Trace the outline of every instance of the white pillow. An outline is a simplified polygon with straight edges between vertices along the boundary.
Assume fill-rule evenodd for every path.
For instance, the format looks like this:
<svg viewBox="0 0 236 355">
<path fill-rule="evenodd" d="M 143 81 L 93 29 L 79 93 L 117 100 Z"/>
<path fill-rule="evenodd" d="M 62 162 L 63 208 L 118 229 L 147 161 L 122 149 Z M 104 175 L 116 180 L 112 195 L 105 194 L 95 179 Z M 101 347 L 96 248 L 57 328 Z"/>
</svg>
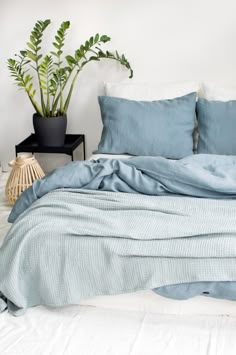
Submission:
<svg viewBox="0 0 236 355">
<path fill-rule="evenodd" d="M 213 83 L 202 83 L 200 88 L 199 95 L 199 96 L 204 98 L 208 100 L 228 101 L 232 100 L 236 100 L 236 87 L 224 87 L 219 84 Z"/>
<path fill-rule="evenodd" d="M 198 92 L 200 86 L 198 82 L 173 82 L 175 83 L 152 84 L 142 83 L 144 84 L 128 83 L 105 83 L 105 95 L 108 96 L 118 97 L 128 99 L 142 101 L 142 100 L 147 101 L 172 99 L 186 95 L 193 92 Z"/>
</svg>

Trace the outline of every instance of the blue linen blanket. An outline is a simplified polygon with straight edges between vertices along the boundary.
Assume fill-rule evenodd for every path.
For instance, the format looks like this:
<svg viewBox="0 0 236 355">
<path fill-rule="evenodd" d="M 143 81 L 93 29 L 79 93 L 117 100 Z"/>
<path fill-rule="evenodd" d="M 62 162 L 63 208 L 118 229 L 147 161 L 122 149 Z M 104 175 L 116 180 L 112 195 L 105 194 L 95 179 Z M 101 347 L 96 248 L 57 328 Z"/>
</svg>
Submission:
<svg viewBox="0 0 236 355">
<path fill-rule="evenodd" d="M 223 156 L 215 155 L 199 154 L 178 160 L 170 160 L 160 157 L 137 157 L 123 160 L 113 159 L 102 159 L 95 161 L 75 162 L 54 171 L 44 178 L 33 183 L 33 186 L 23 193 L 21 197 L 16 203 L 9 217 L 9 222 L 14 222 L 21 213 L 36 200 L 51 191 L 60 188 L 79 188 L 95 190 L 134 193 L 139 193 L 157 196 L 175 194 L 199 197 L 212 198 L 236 198 L 236 156 Z"/>
<path fill-rule="evenodd" d="M 108 160 L 101 160 L 97 162 L 76 162 L 55 171 L 43 179 L 38 181 L 19 198 L 8 220 L 15 222 L 6 237 L 0 251 L 0 310 L 8 309 L 16 315 L 35 305 L 43 304 L 55 306 L 77 303 L 82 299 L 97 295 L 125 293 L 141 289 L 153 289 L 174 284 L 185 284 L 191 282 L 214 281 L 236 281 L 236 179 L 236 157 L 208 156 L 199 155 L 176 161 L 169 161 L 162 158 L 132 158 L 126 161 Z M 186 197 L 190 195 L 203 198 Z"/>
</svg>

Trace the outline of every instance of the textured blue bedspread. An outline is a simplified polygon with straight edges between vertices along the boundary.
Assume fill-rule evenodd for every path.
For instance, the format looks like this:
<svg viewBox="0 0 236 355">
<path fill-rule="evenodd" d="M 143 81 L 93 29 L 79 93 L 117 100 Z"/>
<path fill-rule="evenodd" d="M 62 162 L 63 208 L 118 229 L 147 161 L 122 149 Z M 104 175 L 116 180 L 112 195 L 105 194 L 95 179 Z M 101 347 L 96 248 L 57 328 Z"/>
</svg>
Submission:
<svg viewBox="0 0 236 355">
<path fill-rule="evenodd" d="M 110 159 L 102 159 L 95 161 L 89 161 L 75 162 L 54 171 L 43 179 L 35 181 L 31 187 L 23 193 L 16 203 L 9 217 L 9 222 L 14 222 L 19 215 L 35 201 L 51 191 L 60 188 L 79 188 L 93 190 L 111 191 L 131 193 L 138 193 L 157 196 L 174 194 L 194 197 L 232 199 L 236 197 L 236 156 L 221 156 L 217 155 L 197 154 L 178 160 L 170 160 L 160 157 L 136 157 L 124 160 Z"/>
<path fill-rule="evenodd" d="M 178 203 L 181 207 L 173 206 L 173 211 L 168 207 L 160 207 L 163 202 L 171 205 L 170 201 L 160 200 L 159 204 L 155 201 L 155 208 L 148 206 L 146 201 L 139 211 L 149 210 L 148 214 L 157 213 L 156 227 L 163 231 L 168 234 L 152 236 L 158 241 L 149 241 L 151 248 L 146 244 L 145 237 L 140 235 L 140 249 L 145 255 L 145 247 L 147 252 L 143 261 L 145 266 L 149 259 L 149 254 L 155 243 L 159 243 L 158 251 L 154 260 L 161 265 L 169 260 L 177 265 L 181 266 L 176 279 L 177 284 L 172 285 L 174 278 L 169 268 L 168 274 L 169 286 L 167 280 L 159 281 L 160 276 L 155 276 L 157 285 L 164 285 L 153 290 L 164 296 L 180 299 L 188 298 L 204 292 L 208 295 L 223 298 L 236 299 L 236 276 L 234 265 L 236 258 L 236 215 L 230 213 L 236 209 L 235 201 L 220 201 L 216 204 L 209 201 L 209 211 L 208 204 L 204 199 L 236 199 L 236 157 L 207 155 L 195 155 L 177 161 L 173 161 L 158 157 L 139 157 L 126 160 L 111 160 L 101 159 L 97 161 L 75 162 L 53 172 L 41 180 L 34 182 L 33 186 L 23 193 L 15 205 L 9 217 L 10 222 L 16 221 L 6 240 L 0 253 L 5 258 L 3 263 L 11 265 L 12 250 L 15 254 L 14 268 L 20 262 L 21 248 L 27 248 L 28 253 L 32 249 L 44 247 L 47 252 L 49 247 L 41 243 L 39 239 L 43 233 L 36 227 L 41 224 L 42 217 L 48 223 L 55 218 L 59 221 L 63 218 L 63 224 L 66 228 L 60 238 L 64 240 L 64 235 L 70 226 L 67 221 L 73 210 L 75 227 L 79 228 L 83 220 L 85 230 L 89 227 L 89 234 L 92 220 L 95 224 L 96 217 L 87 218 L 86 212 L 95 213 L 96 199 L 106 208 L 112 201 L 109 196 L 95 196 L 94 205 L 81 207 L 80 211 L 82 218 L 81 222 L 76 219 L 77 211 L 76 204 L 77 200 L 86 204 L 90 195 L 86 198 L 75 198 L 72 205 L 70 199 L 71 193 L 66 192 L 68 188 L 77 194 L 80 189 L 131 193 L 157 196 L 186 196 L 203 198 L 201 205 L 202 210 L 200 215 L 196 207 L 196 223 L 193 227 L 195 203 L 193 199 L 189 199 L 189 218 L 186 212 L 186 197 L 183 203 L 181 197 Z M 25 265 L 23 261 L 11 274 L 10 270 L 7 275 L 9 288 L 4 277 L 4 290 L 3 295 L 9 294 L 11 299 L 16 296 L 12 312 L 16 304 L 21 308 L 35 304 L 39 304 L 38 298 L 41 294 L 28 297 L 22 296 L 19 285 L 14 284 L 19 270 L 25 271 Z M 129 235 L 123 240 L 125 231 L 119 230 L 119 246 L 124 242 L 125 250 L 130 247 L 129 258 L 136 258 L 134 246 L 133 235 Z M 91 228 L 98 231 L 94 234 L 107 230 L 107 221 L 101 210 L 98 227 L 94 224 Z M 129 212 L 129 206 L 125 197 L 121 197 L 122 202 L 119 213 L 123 210 Z M 185 261 L 191 263 L 192 277 L 185 268 Z M 23 260 L 36 268 L 34 259 L 27 260 L 25 255 Z M 178 224 L 179 231 L 175 230 L 175 217 L 178 222 L 183 218 L 183 223 Z M 42 224 L 42 230 L 47 230 L 50 237 L 52 229 Z M 64 202 L 61 194 L 64 187 L 67 206 Z M 128 288 L 125 283 L 118 291 L 123 292 Z M 41 261 L 40 257 L 37 272 L 29 276 L 38 275 Z M 198 263 L 199 270 L 194 272 L 194 262 Z M 30 284 L 25 278 L 24 283 L 30 291 Z M 181 281 L 181 267 L 186 273 Z M 47 194 L 48 198 L 40 203 L 40 199 Z M 124 216 L 115 222 L 123 223 Z M 58 189 L 58 195 L 49 194 Z M 35 232 L 31 228 L 37 221 Z M 56 208 L 55 212 L 50 208 L 50 204 Z M 80 244 L 82 240 L 80 236 L 76 243 Z M 147 278 L 144 288 L 149 286 Z M 55 241 L 48 239 L 53 246 Z M 133 203 L 139 203 L 138 200 L 133 199 Z M 151 223 L 151 219 L 147 219 L 147 223 Z M 214 268 L 210 268 L 211 262 Z M 74 231 L 70 230 L 72 236 Z M 163 237 L 167 242 L 162 241 Z M 176 204 L 176 199 L 172 201 Z M 76 233 L 80 233 L 77 228 Z M 68 245 L 72 242 L 68 240 Z M 107 202 L 103 199 L 108 198 Z M 118 251 L 114 249 L 113 253 Z"/>
</svg>

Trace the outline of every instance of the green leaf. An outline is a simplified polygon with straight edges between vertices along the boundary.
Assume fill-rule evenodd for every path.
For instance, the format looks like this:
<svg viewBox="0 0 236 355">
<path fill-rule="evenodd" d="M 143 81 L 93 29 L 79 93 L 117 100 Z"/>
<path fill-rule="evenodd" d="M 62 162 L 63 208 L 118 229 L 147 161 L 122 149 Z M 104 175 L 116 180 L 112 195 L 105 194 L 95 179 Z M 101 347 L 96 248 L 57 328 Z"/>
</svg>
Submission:
<svg viewBox="0 0 236 355">
<path fill-rule="evenodd" d="M 95 60 L 96 61 L 100 61 L 99 57 L 93 56 L 92 55 L 89 59 L 89 61 Z"/>
<path fill-rule="evenodd" d="M 37 55 L 32 52 L 33 51 L 27 50 L 26 53 L 27 53 L 27 57 L 34 61 L 37 61 Z"/>
<path fill-rule="evenodd" d="M 98 56 L 102 58 L 106 57 L 106 54 L 101 50 L 100 51 L 99 49 Z"/>
<path fill-rule="evenodd" d="M 75 52 L 75 58 L 77 62 L 78 62 L 78 61 L 82 56 L 81 52 L 78 48 Z"/>
<path fill-rule="evenodd" d="M 61 29 L 60 28 L 57 32 L 58 35 L 62 40 L 64 36 L 64 31 Z"/>
<path fill-rule="evenodd" d="M 32 44 L 29 42 L 27 42 L 27 46 L 32 50 L 35 51 L 36 47 Z"/>
<path fill-rule="evenodd" d="M 93 46 L 94 42 L 94 40 L 93 36 L 91 37 L 90 37 L 89 41 L 89 45 L 92 46 Z"/>
<path fill-rule="evenodd" d="M 52 51 L 50 53 L 56 57 L 58 57 L 58 54 L 56 52 Z"/>
<path fill-rule="evenodd" d="M 45 28 L 52 22 L 50 21 L 52 20 L 48 19 L 44 21 L 43 22 L 43 29 L 47 29 Z"/>
<path fill-rule="evenodd" d="M 21 57 L 25 57 L 27 55 L 27 51 L 26 50 L 22 50 L 21 52 L 20 50 L 20 54 L 23 56 Z"/>
<path fill-rule="evenodd" d="M 111 40 L 111 38 L 106 35 L 102 35 L 100 38 L 100 41 L 104 43 L 105 43 Z"/>
<path fill-rule="evenodd" d="M 53 46 L 59 50 L 60 48 L 60 46 L 55 42 L 53 42 Z"/>
<path fill-rule="evenodd" d="M 31 34 L 34 38 L 38 38 L 40 36 L 40 32 L 35 30 L 34 29 L 31 33 Z"/>
<path fill-rule="evenodd" d="M 8 58 L 8 63 L 10 66 L 14 66 L 16 62 L 16 60 L 10 58 L 9 60 Z"/>
<path fill-rule="evenodd" d="M 35 45 L 37 41 L 36 40 L 34 36 L 32 35 L 30 35 L 30 39 L 31 43 Z"/>
<path fill-rule="evenodd" d="M 63 29 L 65 30 L 69 28 L 70 26 L 70 21 L 64 21 L 62 24 Z"/>
<path fill-rule="evenodd" d="M 32 81 L 31 80 L 31 76 L 28 74 L 25 78 L 25 83 L 27 86 L 28 82 Z"/>
<path fill-rule="evenodd" d="M 75 58 L 70 55 L 68 55 L 65 57 L 67 62 L 70 66 L 73 64 L 75 64 L 76 66 L 77 62 L 75 59 L 73 59 Z"/>
<path fill-rule="evenodd" d="M 32 82 L 27 89 L 27 91 L 29 91 L 30 92 L 33 86 Z"/>
<path fill-rule="evenodd" d="M 62 39 L 56 35 L 55 38 L 59 44 L 60 43 L 62 42 Z"/>
</svg>

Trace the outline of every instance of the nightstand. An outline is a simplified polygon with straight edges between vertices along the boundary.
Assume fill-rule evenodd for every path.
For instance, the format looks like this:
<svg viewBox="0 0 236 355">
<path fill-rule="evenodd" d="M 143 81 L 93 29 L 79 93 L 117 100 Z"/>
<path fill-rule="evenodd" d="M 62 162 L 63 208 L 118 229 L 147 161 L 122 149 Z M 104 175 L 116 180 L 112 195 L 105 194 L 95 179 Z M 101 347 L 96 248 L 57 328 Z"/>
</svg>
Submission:
<svg viewBox="0 0 236 355">
<path fill-rule="evenodd" d="M 83 144 L 83 154 L 84 160 L 86 159 L 85 144 L 85 135 L 81 134 L 66 134 L 65 141 L 64 145 L 59 147 L 55 146 L 56 147 L 40 146 L 37 141 L 35 134 L 32 134 L 29 136 L 24 140 L 20 143 L 15 146 L 16 157 L 19 152 L 28 152 L 33 154 L 36 153 L 53 153 L 66 154 L 71 156 L 71 159 L 73 162 L 74 158 L 73 153 L 76 148 Z"/>
</svg>

